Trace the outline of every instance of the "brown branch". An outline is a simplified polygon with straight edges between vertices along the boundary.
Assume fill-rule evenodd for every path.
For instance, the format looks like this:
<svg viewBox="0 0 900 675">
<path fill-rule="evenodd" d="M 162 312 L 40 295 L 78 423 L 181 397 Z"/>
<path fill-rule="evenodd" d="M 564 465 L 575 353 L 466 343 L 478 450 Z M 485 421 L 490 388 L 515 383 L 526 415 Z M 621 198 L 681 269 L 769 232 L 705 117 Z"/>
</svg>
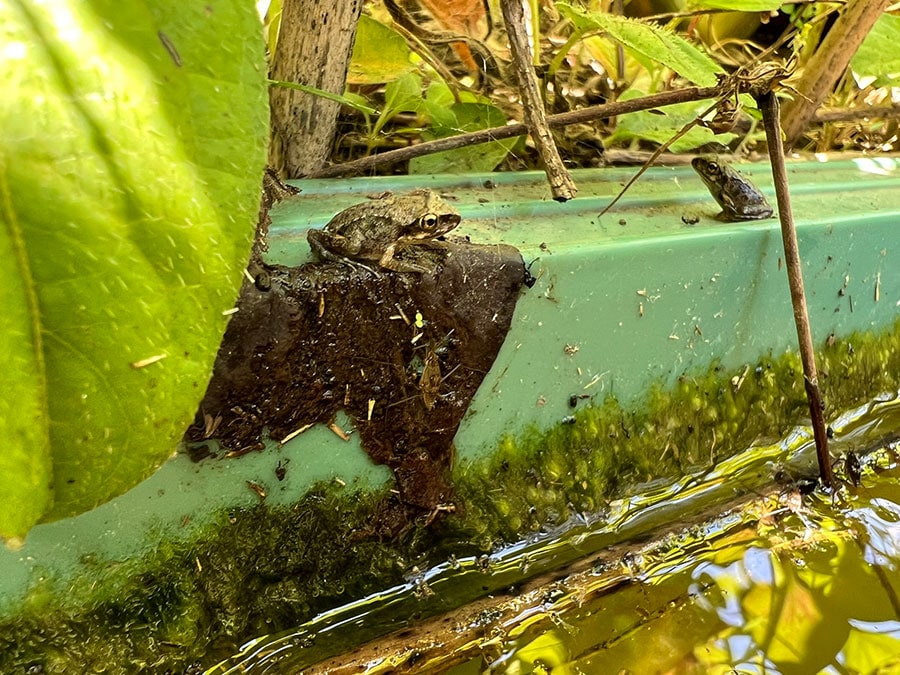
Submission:
<svg viewBox="0 0 900 675">
<path fill-rule="evenodd" d="M 824 406 L 819 389 L 814 350 L 804 290 L 801 263 L 795 227 L 791 210 L 790 197 L 784 160 L 784 147 L 782 142 L 779 105 L 776 95 L 771 91 L 755 95 L 758 107 L 762 113 L 779 211 L 786 267 L 804 375 L 804 380 L 811 417 L 821 480 L 830 488 L 835 484 L 828 448 L 827 431 L 824 418 Z"/>
<path fill-rule="evenodd" d="M 849 0 L 832 27 L 806 64 L 801 78 L 791 84 L 800 95 L 785 103 L 783 127 L 787 146 L 793 145 L 804 131 L 817 110 L 844 72 L 857 49 L 887 5 L 890 0 Z"/>
<path fill-rule="evenodd" d="M 501 127 L 496 127 L 421 143 L 317 170 L 307 174 L 307 178 L 323 178 L 365 173 L 377 167 L 426 155 L 494 141 L 507 139 L 526 134 L 528 130 L 524 124 L 517 123 Z M 718 87 L 689 87 L 634 99 L 595 106 L 548 116 L 547 121 L 551 127 L 561 127 L 680 103 L 715 98 L 723 93 Z"/>
<path fill-rule="evenodd" d="M 532 65 L 530 41 L 526 30 L 524 9 L 522 0 L 502 0 L 500 2 L 508 37 L 512 59 L 512 64 L 518 83 L 518 87 L 522 100 L 524 119 L 544 166 L 554 200 L 564 202 L 574 197 L 577 189 L 568 171 L 564 165 L 547 121 L 546 113 L 534 69 Z"/>
<path fill-rule="evenodd" d="M 874 120 L 883 119 L 900 118 L 900 105 L 849 109 L 829 110 L 821 110 L 816 113 L 814 121 L 823 123 L 830 122 L 845 122 L 872 119 Z"/>
<path fill-rule="evenodd" d="M 655 154 L 651 151 L 616 149 L 609 149 L 604 152 L 605 166 L 641 166 L 647 163 Z M 667 153 L 653 159 L 654 166 L 688 166 L 696 155 L 695 153 Z M 719 154 L 719 158 L 724 161 L 736 159 L 726 154 Z"/>
</svg>

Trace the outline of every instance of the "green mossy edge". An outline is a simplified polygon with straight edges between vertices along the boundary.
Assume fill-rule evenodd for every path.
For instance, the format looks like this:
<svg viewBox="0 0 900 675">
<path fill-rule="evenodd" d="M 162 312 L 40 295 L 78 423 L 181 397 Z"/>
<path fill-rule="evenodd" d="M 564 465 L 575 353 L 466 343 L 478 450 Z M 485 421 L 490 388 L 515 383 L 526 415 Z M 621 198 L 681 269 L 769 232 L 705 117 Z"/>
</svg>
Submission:
<svg viewBox="0 0 900 675">
<path fill-rule="evenodd" d="M 517 539 L 548 524 L 561 522 L 575 512 L 595 512 L 627 489 L 650 480 L 679 476 L 745 449 L 762 438 L 778 439 L 808 415 L 798 354 L 789 351 L 734 370 L 714 363 L 704 372 L 682 374 L 673 390 L 652 387 L 642 401 L 623 406 L 611 396 L 596 404 L 580 405 L 569 419 L 545 431 L 532 426 L 516 436 L 502 437 L 492 457 L 454 467 L 454 480 L 463 508 L 435 529 L 419 524 L 398 541 L 379 541 L 369 534 L 368 522 L 388 497 L 388 491 L 353 492 L 331 483 L 317 486 L 291 507 L 256 507 L 222 514 L 185 541 L 164 540 L 149 556 L 122 561 L 83 560 L 84 571 L 63 588 L 48 575 L 35 583 L 20 611 L 0 622 L 0 672 L 128 672 L 151 669 L 158 672 L 194 672 L 234 653 L 245 639 L 297 626 L 317 613 L 400 582 L 413 563 L 422 568 L 456 554 L 469 554 Z M 856 333 L 845 339 L 829 338 L 816 355 L 828 414 L 849 408 L 900 387 L 900 319 L 885 333 Z"/>
</svg>

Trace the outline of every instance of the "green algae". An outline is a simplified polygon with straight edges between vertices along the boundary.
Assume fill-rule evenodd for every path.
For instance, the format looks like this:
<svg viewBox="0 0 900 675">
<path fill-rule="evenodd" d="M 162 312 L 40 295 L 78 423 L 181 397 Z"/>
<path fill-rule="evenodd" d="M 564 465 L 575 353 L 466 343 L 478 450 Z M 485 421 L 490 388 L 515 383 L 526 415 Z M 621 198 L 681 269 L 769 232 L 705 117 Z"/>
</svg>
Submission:
<svg viewBox="0 0 900 675">
<path fill-rule="evenodd" d="M 794 352 L 768 356 L 736 370 L 726 370 L 715 362 L 703 373 L 681 375 L 674 391 L 653 387 L 643 401 L 625 407 L 611 396 L 598 405 L 584 406 L 563 423 L 544 431 L 533 426 L 518 435 L 502 437 L 495 454 L 487 461 L 456 467 L 454 481 L 469 518 L 470 534 L 483 548 L 515 540 L 550 523 L 561 523 L 576 513 L 593 513 L 603 509 L 610 499 L 622 496 L 629 487 L 695 472 L 754 446 L 783 437 L 792 428 L 807 421 L 808 409 L 799 355 Z M 900 321 L 891 330 L 879 336 L 857 332 L 845 339 L 829 338 L 817 354 L 820 385 L 826 405 L 826 418 L 885 392 L 895 392 L 900 382 Z"/>
<path fill-rule="evenodd" d="M 714 364 L 704 372 L 683 374 L 674 390 L 651 389 L 643 401 L 624 406 L 613 398 L 576 408 L 570 418 L 547 430 L 533 428 L 501 439 L 492 458 L 455 467 L 454 478 L 461 509 L 442 521 L 414 523 L 400 540 L 381 540 L 371 526 L 372 518 L 391 500 L 389 491 L 360 494 L 331 484 L 319 486 L 291 507 L 258 507 L 226 513 L 182 542 L 163 539 L 149 556 L 125 561 L 83 559 L 83 572 L 63 589 L 49 574 L 35 582 L 22 609 L 0 625 L 0 672 L 18 672 L 37 667 L 48 673 L 87 670 L 133 673 L 136 669 L 189 670 L 234 653 L 242 640 L 296 626 L 319 612 L 402 582 L 411 567 L 425 568 L 450 556 L 488 550 L 580 513 L 596 513 L 636 485 L 673 478 L 714 464 L 765 440 L 777 439 L 806 419 L 807 407 L 798 356 L 786 352 L 731 371 Z M 829 338 L 819 351 L 820 382 L 827 405 L 826 417 L 898 388 L 900 380 L 900 325 L 882 334 L 858 333 L 844 339 Z"/>
<path fill-rule="evenodd" d="M 63 591 L 48 578 L 35 584 L 18 616 L 0 624 L 0 672 L 17 672 L 39 667 L 39 672 L 133 672 L 146 669 L 186 669 L 196 663 L 231 654 L 242 639 L 288 625 L 334 604 L 380 589 L 383 583 L 399 580 L 408 563 L 396 546 L 361 536 L 384 494 L 343 495 L 337 485 L 312 491 L 292 507 L 265 508 L 261 506 L 225 514 L 190 541 L 161 543 L 149 557 L 123 562 L 83 560 L 84 573 Z M 416 548 L 415 538 L 405 550 Z"/>
</svg>

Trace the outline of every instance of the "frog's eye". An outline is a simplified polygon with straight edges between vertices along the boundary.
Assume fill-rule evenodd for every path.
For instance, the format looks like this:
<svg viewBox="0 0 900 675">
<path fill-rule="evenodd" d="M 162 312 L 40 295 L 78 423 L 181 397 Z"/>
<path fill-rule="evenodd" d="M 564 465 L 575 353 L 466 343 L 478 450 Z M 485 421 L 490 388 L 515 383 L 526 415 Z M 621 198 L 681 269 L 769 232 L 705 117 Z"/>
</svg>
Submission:
<svg viewBox="0 0 900 675">
<path fill-rule="evenodd" d="M 425 228 L 433 228 L 437 226 L 439 218 L 434 214 L 427 214 L 420 220 Z"/>
<path fill-rule="evenodd" d="M 709 161 L 708 166 L 709 170 L 713 172 L 718 172 L 720 167 L 717 163 L 713 161 Z"/>
</svg>

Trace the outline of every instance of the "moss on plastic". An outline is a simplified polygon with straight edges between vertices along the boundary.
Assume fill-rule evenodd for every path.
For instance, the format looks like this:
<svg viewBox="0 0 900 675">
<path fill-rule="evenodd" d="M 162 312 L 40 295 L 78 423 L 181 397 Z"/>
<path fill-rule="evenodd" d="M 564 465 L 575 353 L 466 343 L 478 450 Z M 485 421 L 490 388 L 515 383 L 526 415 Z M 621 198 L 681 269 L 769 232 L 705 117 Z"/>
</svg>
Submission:
<svg viewBox="0 0 900 675">
<path fill-rule="evenodd" d="M 799 358 L 788 352 L 731 370 L 714 363 L 706 372 L 683 375 L 672 390 L 651 389 L 642 402 L 625 406 L 613 398 L 577 409 L 570 421 L 545 430 L 532 429 L 501 439 L 492 458 L 456 467 L 454 478 L 463 510 L 435 527 L 414 526 L 400 541 L 382 541 L 371 534 L 370 521 L 388 497 L 387 492 L 357 494 L 332 485 L 315 489 L 292 507 L 259 507 L 221 514 L 219 520 L 200 530 L 188 541 L 162 542 L 152 556 L 124 562 L 84 559 L 82 574 L 63 589 L 48 575 L 34 586 L 19 614 L 0 624 L 0 672 L 79 672 L 196 671 L 234 653 L 241 642 L 253 637 L 294 627 L 321 611 L 398 583 L 413 563 L 423 568 L 455 553 L 467 554 L 515 539 L 578 512 L 601 513 L 607 502 L 643 482 L 682 475 L 762 442 L 776 440 L 808 416 Z M 896 391 L 900 382 L 900 321 L 884 334 L 857 334 L 842 340 L 829 339 L 818 353 L 821 386 L 830 413 L 846 409 L 887 391 Z"/>
<path fill-rule="evenodd" d="M 501 438 L 497 451 L 488 459 L 456 467 L 455 480 L 467 517 L 461 528 L 483 548 L 514 540 L 549 523 L 560 523 L 574 513 L 598 513 L 608 501 L 638 484 L 695 471 L 758 444 L 776 440 L 809 417 L 801 364 L 798 353 L 787 352 L 730 370 L 715 362 L 706 372 L 682 375 L 673 390 L 653 387 L 641 402 L 623 407 L 614 397 L 575 411 L 570 419 L 545 431 L 533 426 L 518 435 Z M 817 354 L 820 386 L 826 405 L 826 417 L 900 387 L 900 320 L 884 334 L 856 333 L 845 339 L 828 338 Z"/>
<path fill-rule="evenodd" d="M 148 670 L 182 672 L 233 654 L 243 639 L 298 624 L 322 609 L 353 599 L 400 581 L 408 561 L 402 554 L 428 543 L 414 536 L 402 547 L 360 536 L 384 493 L 344 495 L 336 486 L 314 490 L 292 507 L 257 507 L 222 515 L 188 542 L 164 543 L 149 557 L 118 564 L 109 561 L 83 560 L 83 574 L 63 591 L 49 577 L 34 587 L 19 615 L 0 624 L 0 672 L 32 672 L 55 673 L 88 672 L 130 673 Z"/>
</svg>

